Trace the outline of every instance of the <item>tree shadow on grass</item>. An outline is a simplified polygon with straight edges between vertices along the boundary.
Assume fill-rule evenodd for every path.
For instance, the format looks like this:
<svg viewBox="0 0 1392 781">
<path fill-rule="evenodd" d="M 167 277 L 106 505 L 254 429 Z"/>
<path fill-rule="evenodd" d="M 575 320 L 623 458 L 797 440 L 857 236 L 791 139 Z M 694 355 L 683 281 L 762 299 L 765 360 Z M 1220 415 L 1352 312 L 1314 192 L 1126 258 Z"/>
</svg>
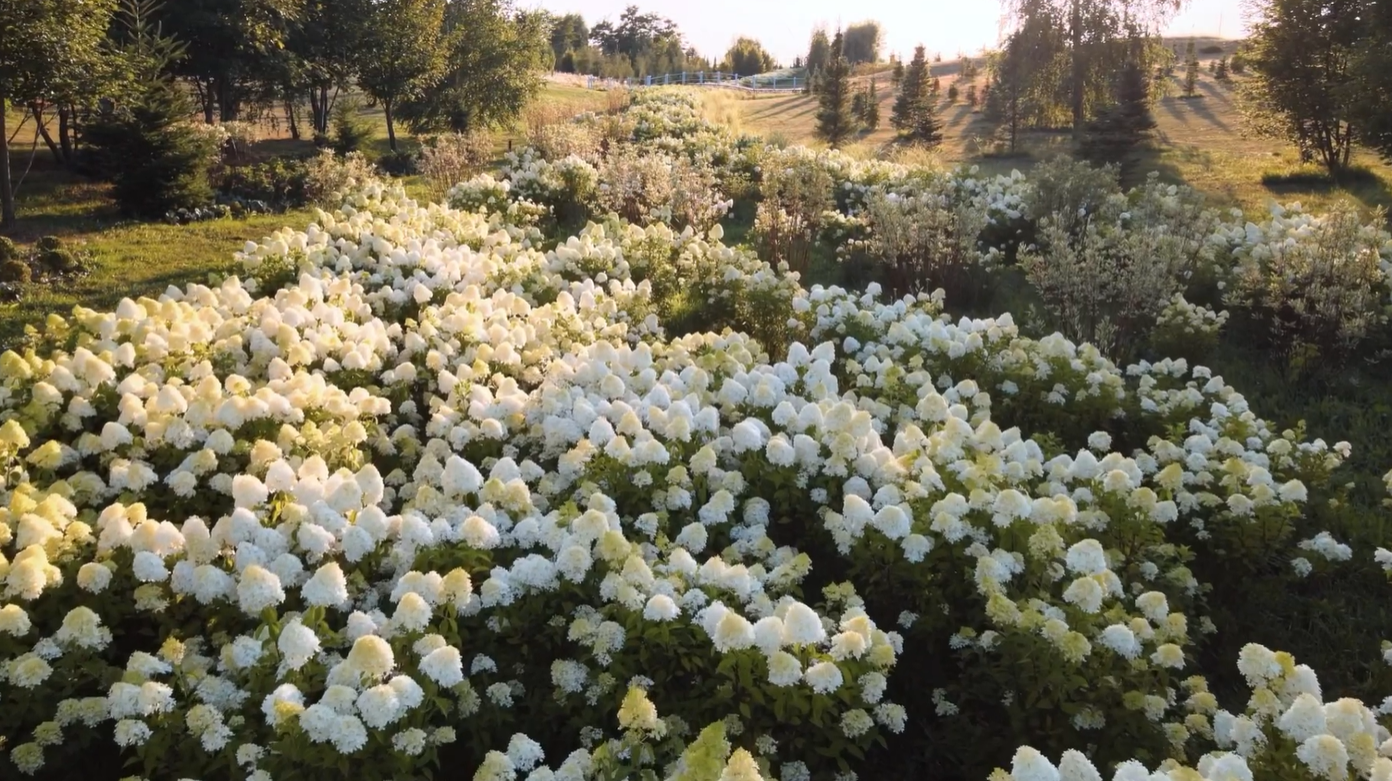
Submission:
<svg viewBox="0 0 1392 781">
<path fill-rule="evenodd" d="M 768 101 L 768 105 L 751 112 L 749 119 L 756 121 L 767 119 L 778 116 L 804 99 L 804 96 L 799 95 L 785 98 Z"/>
<path fill-rule="evenodd" d="M 1392 208 L 1392 189 L 1387 181 L 1369 168 L 1364 166 L 1354 166 L 1335 174 L 1322 169 L 1308 166 L 1282 171 L 1268 171 L 1261 176 L 1261 183 L 1271 194 L 1292 198 L 1315 193 L 1322 194 L 1339 191 L 1352 197 L 1368 208 Z"/>
<path fill-rule="evenodd" d="M 1197 95 L 1193 98 L 1185 99 L 1185 103 L 1190 106 L 1194 115 L 1225 132 L 1232 132 L 1230 126 L 1216 115 L 1209 106 L 1204 95 Z"/>
<path fill-rule="evenodd" d="M 1151 172 L 1157 173 L 1161 182 L 1178 185 L 1191 186 L 1174 159 L 1200 167 L 1208 167 L 1212 165 L 1213 158 L 1211 153 L 1196 146 L 1170 146 L 1171 155 L 1167 156 L 1161 143 L 1152 143 L 1141 146 L 1135 154 L 1131 177 L 1122 184 L 1129 186 L 1142 183 Z M 1156 140 L 1163 143 L 1163 137 Z"/>
<path fill-rule="evenodd" d="M 1210 81 L 1200 81 L 1198 84 L 1199 88 L 1205 92 L 1209 98 L 1219 101 L 1225 104 L 1232 104 L 1232 99 L 1230 93 L 1231 90 L 1227 88 L 1221 88 L 1218 83 Z"/>
<path fill-rule="evenodd" d="M 1159 103 L 1171 116 L 1182 124 L 1186 125 L 1190 125 L 1189 112 L 1180 111 L 1178 107 L 1179 98 L 1169 97 L 1160 100 Z"/>
<path fill-rule="evenodd" d="M 44 236 L 67 237 L 99 230 L 122 220 L 107 184 L 84 177 L 58 164 L 45 152 L 34 161 L 15 193 L 17 220 L 14 226 L 4 231 L 4 235 L 20 243 L 30 243 Z M 16 178 L 29 167 L 29 156 L 27 151 L 21 156 L 11 152 L 11 166 Z"/>
</svg>

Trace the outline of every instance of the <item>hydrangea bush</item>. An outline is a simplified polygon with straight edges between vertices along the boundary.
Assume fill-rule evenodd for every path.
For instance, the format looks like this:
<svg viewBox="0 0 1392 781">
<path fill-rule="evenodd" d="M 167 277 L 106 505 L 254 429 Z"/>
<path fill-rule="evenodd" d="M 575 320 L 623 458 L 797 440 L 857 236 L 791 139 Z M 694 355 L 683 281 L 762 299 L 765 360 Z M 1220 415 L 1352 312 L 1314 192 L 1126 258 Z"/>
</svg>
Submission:
<svg viewBox="0 0 1392 781">
<path fill-rule="evenodd" d="M 1222 377 L 1180 358 L 1118 365 L 1092 344 L 1023 334 L 1012 317 L 951 318 L 940 295 L 812 285 L 710 229 L 603 217 L 564 237 L 555 209 L 591 205 L 603 168 L 574 155 L 552 162 L 524 150 L 501 180 L 481 177 L 455 187 L 448 206 L 422 204 L 378 180 L 355 183 L 335 210 L 244 247 L 235 276 L 49 320 L 24 349 L 0 355 L 0 721 L 10 773 L 62 777 L 90 750 L 144 779 L 417 778 L 443 768 L 481 781 L 615 779 L 782 781 L 944 775 L 1019 779 L 1168 778 L 1389 778 L 1384 708 L 1324 699 L 1313 671 L 1254 644 L 1236 660 L 1251 699 L 1222 707 L 1203 660 L 1222 634 L 1223 596 L 1272 560 L 1291 582 L 1359 558 L 1392 566 L 1392 553 L 1356 550 L 1317 525 L 1350 450 L 1263 421 Z M 834 211 L 859 221 L 888 188 L 933 187 L 990 226 L 1016 226 L 1027 202 L 1018 176 L 987 182 L 826 157 Z M 738 142 L 721 148 L 682 98 L 639 99 L 624 120 L 635 146 L 718 169 L 717 183 L 765 176 Z"/>
</svg>

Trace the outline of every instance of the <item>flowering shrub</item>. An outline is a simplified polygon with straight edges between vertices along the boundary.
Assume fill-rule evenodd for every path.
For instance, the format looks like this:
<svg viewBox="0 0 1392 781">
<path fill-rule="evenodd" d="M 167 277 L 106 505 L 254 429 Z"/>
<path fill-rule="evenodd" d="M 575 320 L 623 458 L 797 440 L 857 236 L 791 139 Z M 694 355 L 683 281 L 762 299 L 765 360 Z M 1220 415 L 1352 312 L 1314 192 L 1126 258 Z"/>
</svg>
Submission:
<svg viewBox="0 0 1392 781">
<path fill-rule="evenodd" d="M 1040 221 L 1035 246 L 1024 247 L 1019 261 L 1063 332 L 1072 338 L 1089 341 L 1109 353 L 1126 356 L 1145 343 L 1164 306 L 1205 268 L 1209 250 L 1209 224 L 1217 219 L 1190 190 L 1160 184 L 1153 174 L 1145 184 L 1126 194 L 1113 193 L 1102 202 L 1070 212 L 1056 212 Z"/>
<path fill-rule="evenodd" d="M 221 123 L 216 127 L 220 127 L 226 136 L 221 143 L 221 147 L 232 160 L 244 160 L 250 152 L 251 147 L 260 137 L 260 130 L 254 123 L 242 121 L 229 121 Z"/>
<path fill-rule="evenodd" d="M 1273 219 L 1262 226 L 1252 225 L 1224 236 L 1236 263 L 1227 299 L 1230 305 L 1248 309 L 1252 317 L 1266 324 L 1274 350 L 1296 367 L 1311 361 L 1336 361 L 1348 359 L 1367 336 L 1387 322 L 1389 237 L 1375 222 L 1367 225 L 1354 207 L 1342 203 L 1322 218 L 1313 218 L 1297 210 L 1273 209 Z"/>
<path fill-rule="evenodd" d="M 417 778 L 445 766 L 477 779 L 813 779 L 979 777 L 1016 758 L 996 779 L 1122 778 L 1227 779 L 1385 777 L 1383 708 L 1323 699 L 1312 671 L 1254 645 L 1238 661 L 1253 692 L 1241 716 L 1221 710 L 1206 658 L 1223 644 L 1233 600 L 1359 562 L 1392 567 L 1392 555 L 1321 528 L 1350 448 L 1270 425 L 1218 374 L 1180 358 L 1118 366 L 1100 347 L 1057 333 L 1030 339 L 1010 317 L 949 317 L 941 294 L 814 286 L 759 251 L 729 245 L 715 221 L 680 217 L 675 171 L 688 171 L 710 190 L 750 174 L 761 190 L 760 231 L 795 218 L 809 248 L 831 235 L 889 263 L 994 265 L 1029 223 L 1030 182 L 1019 176 L 989 178 L 744 145 L 704 123 L 689 95 L 640 95 L 597 161 L 520 150 L 502 172 L 455 184 L 447 206 L 421 204 L 362 170 L 335 179 L 336 209 L 243 247 L 236 277 L 49 319 L 23 351 L 0 354 L 0 685 L 7 772 L 60 775 L 82 750 L 106 751 L 146 778 Z M 1125 322 L 1124 348 L 1150 328 L 1216 322 L 1182 295 L 1229 253 L 1214 235 L 1233 235 L 1185 191 L 1154 182 L 1085 210 L 1077 232 L 1050 218 L 1023 264 L 1065 321 Z M 1126 306 L 1054 284 L 1068 265 Z"/>
<path fill-rule="evenodd" d="M 1251 643 L 1243 648 L 1237 666 L 1253 692 L 1244 712 L 1236 714 L 1220 709 L 1217 698 L 1204 686 L 1202 679 L 1189 678 L 1183 685 L 1185 719 L 1167 730 L 1178 759 L 1166 760 L 1154 774 L 1138 761 L 1131 760 L 1117 767 L 1115 778 L 1124 781 L 1159 777 L 1213 780 L 1261 777 L 1316 779 L 1385 779 L 1392 775 L 1392 758 L 1387 757 L 1389 732 L 1379 721 L 1389 710 L 1386 702 L 1374 709 L 1351 697 L 1325 702 L 1316 673 L 1305 665 L 1297 665 L 1291 655 Z M 1079 751 L 1064 752 L 1057 767 L 1035 749 L 1024 747 L 1015 753 L 1010 771 L 998 770 L 990 777 L 998 781 L 1030 781 L 1036 779 L 1095 779 L 1101 777 L 1093 763 Z M 1193 767 L 1184 764 L 1187 756 L 1199 757 Z"/>
<path fill-rule="evenodd" d="M 224 149 L 232 137 L 225 125 L 191 121 L 183 124 L 199 141 L 202 147 L 208 151 L 207 162 L 208 169 L 214 168 L 222 162 Z"/>
<path fill-rule="evenodd" d="M 482 130 L 466 134 L 450 133 L 423 139 L 418 162 L 419 172 L 440 192 L 444 192 L 480 172 L 492 157 L 493 147 L 491 136 Z"/>
<path fill-rule="evenodd" d="M 599 174 L 595 167 L 580 157 L 573 155 L 554 162 L 537 158 L 533 150 L 527 149 L 519 153 L 508 153 L 503 173 L 510 185 L 510 196 L 549 208 L 558 219 L 575 222 L 588 215 L 599 185 Z"/>
<path fill-rule="evenodd" d="M 629 147 L 607 156 L 600 167 L 597 206 L 602 211 L 615 213 L 626 221 L 637 223 L 660 222 L 680 228 L 690 227 L 697 231 L 708 231 L 733 205 L 717 188 L 714 174 L 709 168 L 693 164 L 684 159 L 673 159 L 661 154 L 641 154 Z"/>
<path fill-rule="evenodd" d="M 527 135 L 528 144 L 545 160 L 556 161 L 572 156 L 576 156 L 591 162 L 598 162 L 601 144 L 601 132 L 595 121 L 540 125 L 530 130 Z"/>
<path fill-rule="evenodd" d="M 1220 332 L 1230 316 L 1226 310 L 1217 312 L 1207 307 L 1191 303 L 1185 299 L 1182 293 L 1176 293 L 1161 311 L 1151 338 L 1151 346 L 1160 355 L 1181 356 L 1196 360 L 1202 360 L 1208 357 L 1217 346 Z"/>
<path fill-rule="evenodd" d="M 866 225 L 867 239 L 848 245 L 863 252 L 888 271 L 890 291 L 901 294 L 943 288 L 954 301 L 970 298 L 971 275 L 988 257 L 978 250 L 978 239 L 987 224 L 987 214 L 953 197 L 951 181 L 941 180 L 933 185 L 911 190 L 906 194 L 876 190 L 869 197 L 860 215 Z"/>
<path fill-rule="evenodd" d="M 340 156 L 329 150 L 322 150 L 318 155 L 307 161 L 305 168 L 304 191 L 306 199 L 311 203 L 322 204 L 339 202 L 354 188 L 373 179 L 377 173 L 374 167 L 361 153 L 353 152 Z"/>
<path fill-rule="evenodd" d="M 1032 170 L 1030 180 L 1032 185 L 1023 203 L 1025 213 L 1036 223 L 1050 218 L 1067 232 L 1073 233 L 1083 229 L 1087 216 L 1101 209 L 1114 197 L 1122 193 L 1115 168 L 1096 168 L 1086 163 L 1063 156 L 1059 156 L 1038 165 Z"/>
<path fill-rule="evenodd" d="M 62 760 L 56 741 L 114 742 L 152 778 L 200 777 L 228 766 L 257 777 L 339 775 L 345 761 L 379 778 L 435 761 L 461 764 L 481 779 L 631 777 L 829 778 L 915 718 L 899 701 L 930 692 L 945 736 L 1006 713 L 1019 730 L 976 746 L 972 767 L 1020 740 L 1053 745 L 1170 746 L 1179 713 L 1169 697 L 1208 627 L 1193 567 L 1224 554 L 1196 543 L 1291 519 L 1342 458 L 1325 446 L 1276 435 L 1219 379 L 1180 363 L 1139 366 L 1128 376 L 1087 345 L 1023 338 L 1009 319 L 947 321 L 931 296 L 881 303 L 875 290 L 806 289 L 720 237 L 609 220 L 543 253 L 532 228 L 493 214 L 420 205 L 379 183 L 365 184 L 305 231 L 283 231 L 240 254 L 244 276 L 52 320 L 31 349 L 3 356 L 5 694 L 31 704 L 0 715 L 14 765 L 29 772 Z M 1123 413 L 1144 445 L 1126 457 L 1092 426 Z M 714 333 L 680 325 L 679 300 L 690 300 Z M 1043 701 L 1076 715 L 1067 722 L 1037 720 Z"/>
</svg>

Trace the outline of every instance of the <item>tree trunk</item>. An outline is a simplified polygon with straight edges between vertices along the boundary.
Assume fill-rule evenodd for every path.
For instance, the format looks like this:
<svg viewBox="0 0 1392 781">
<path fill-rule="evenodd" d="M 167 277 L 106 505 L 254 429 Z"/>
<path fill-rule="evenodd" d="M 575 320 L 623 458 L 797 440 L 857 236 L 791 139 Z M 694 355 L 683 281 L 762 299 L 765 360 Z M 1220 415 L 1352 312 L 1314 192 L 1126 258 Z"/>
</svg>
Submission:
<svg viewBox="0 0 1392 781">
<path fill-rule="evenodd" d="M 43 115 L 43 110 L 42 105 L 37 102 L 31 102 L 30 109 L 35 119 L 38 133 L 43 140 L 53 156 L 56 163 L 60 165 L 64 164 L 64 158 L 59 147 L 54 141 L 46 126 L 46 121 Z"/>
<path fill-rule="evenodd" d="M 75 158 L 76 111 L 74 107 L 60 104 L 58 109 L 59 129 L 59 143 L 65 163 L 70 166 L 74 164 Z"/>
<path fill-rule="evenodd" d="M 208 80 L 206 84 L 202 78 L 194 80 L 195 87 L 201 104 L 203 109 L 205 124 L 213 124 L 215 118 L 214 116 L 215 100 L 212 80 Z"/>
<path fill-rule="evenodd" d="M 389 147 L 392 152 L 397 152 L 397 147 L 394 126 L 392 108 L 392 101 L 386 99 L 383 103 L 389 141 Z"/>
<path fill-rule="evenodd" d="M 334 88 L 333 95 L 331 98 L 329 87 L 326 85 L 321 87 L 322 124 L 321 133 L 328 134 L 332 115 L 338 94 L 338 87 Z"/>
<path fill-rule="evenodd" d="M 284 103 L 289 129 L 293 140 L 300 140 L 301 135 L 296 115 L 296 106 L 293 99 L 287 98 Z"/>
<path fill-rule="evenodd" d="M 1075 135 L 1081 133 L 1084 123 L 1084 89 L 1086 77 L 1086 61 L 1083 54 L 1083 26 L 1081 0 L 1071 0 L 1071 10 L 1070 31 L 1072 50 L 1072 110 L 1073 128 Z"/>
<path fill-rule="evenodd" d="M 7 119 L 7 113 L 8 100 L 0 91 L 0 227 L 8 228 L 14 225 L 16 219 L 13 192 L 13 183 L 11 179 L 9 145 Z"/>
<path fill-rule="evenodd" d="M 1017 140 L 1019 113 L 1018 94 L 1012 95 L 1010 114 L 1010 151 L 1013 155 L 1017 150 Z"/>
<path fill-rule="evenodd" d="M 324 92 L 322 87 L 311 87 L 308 94 L 311 116 L 311 123 L 314 133 L 318 134 L 327 132 L 325 103 L 320 99 Z"/>
<path fill-rule="evenodd" d="M 220 121 L 224 122 L 237 121 L 239 113 L 239 108 L 235 93 L 235 87 L 230 76 L 223 74 L 215 78 L 217 104 L 219 109 Z"/>
</svg>

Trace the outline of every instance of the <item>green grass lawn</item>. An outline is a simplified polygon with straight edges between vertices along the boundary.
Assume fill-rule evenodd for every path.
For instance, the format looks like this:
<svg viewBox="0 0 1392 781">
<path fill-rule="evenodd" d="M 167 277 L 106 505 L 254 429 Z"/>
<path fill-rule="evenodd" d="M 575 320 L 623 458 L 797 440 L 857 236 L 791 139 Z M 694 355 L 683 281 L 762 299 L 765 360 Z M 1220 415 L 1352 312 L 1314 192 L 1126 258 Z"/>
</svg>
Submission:
<svg viewBox="0 0 1392 781">
<path fill-rule="evenodd" d="M 97 309 L 114 307 L 124 296 L 157 295 L 169 286 L 204 281 L 212 274 L 233 268 L 233 254 L 248 240 L 259 240 L 282 226 L 306 226 L 312 219 L 313 209 L 199 222 L 184 226 L 123 220 L 107 185 L 88 180 L 56 165 L 41 142 L 35 147 L 33 122 L 20 127 L 22 112 L 11 110 L 8 131 L 17 134 L 10 150 L 15 179 L 26 172 L 17 192 L 18 225 L 3 233 L 24 247 L 45 236 L 56 236 L 74 249 L 86 252 L 92 263 L 92 272 L 69 282 L 28 284 L 18 303 L 0 303 L 0 348 L 10 347 L 22 339 L 26 325 L 40 325 L 49 314 L 68 314 L 76 304 Z M 573 113 L 605 106 L 604 94 L 572 86 L 548 83 L 516 127 L 496 132 L 494 148 L 498 156 L 525 137 L 525 126 L 532 112 Z M 313 151 L 311 140 L 289 138 L 282 123 L 278 133 L 267 127 L 252 151 L 255 159 Z M 373 159 L 388 152 L 385 118 L 381 109 L 362 107 L 359 112 L 374 134 L 365 151 Z M 431 197 L 431 188 L 419 177 L 409 177 L 404 184 L 414 197 Z M 415 150 L 419 143 L 402 127 L 397 128 L 398 148 Z"/>
</svg>

